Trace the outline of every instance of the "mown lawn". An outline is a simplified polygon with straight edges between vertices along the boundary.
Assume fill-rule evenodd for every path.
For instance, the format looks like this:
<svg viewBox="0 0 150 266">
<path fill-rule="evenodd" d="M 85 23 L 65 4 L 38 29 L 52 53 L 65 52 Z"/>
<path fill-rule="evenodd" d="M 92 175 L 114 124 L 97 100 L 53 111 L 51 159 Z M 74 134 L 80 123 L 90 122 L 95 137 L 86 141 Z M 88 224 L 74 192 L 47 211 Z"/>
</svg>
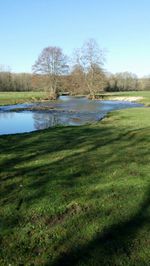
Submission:
<svg viewBox="0 0 150 266">
<path fill-rule="evenodd" d="M 1 184 L 0 232 L 1 236 L 0 265 L 85 265 L 135 266 L 150 265 L 150 153 L 150 108 L 137 108 L 127 110 L 115 111 L 102 121 L 91 125 L 76 127 L 59 127 L 32 133 L 0 136 L 1 162 L 0 180 Z"/>
</svg>

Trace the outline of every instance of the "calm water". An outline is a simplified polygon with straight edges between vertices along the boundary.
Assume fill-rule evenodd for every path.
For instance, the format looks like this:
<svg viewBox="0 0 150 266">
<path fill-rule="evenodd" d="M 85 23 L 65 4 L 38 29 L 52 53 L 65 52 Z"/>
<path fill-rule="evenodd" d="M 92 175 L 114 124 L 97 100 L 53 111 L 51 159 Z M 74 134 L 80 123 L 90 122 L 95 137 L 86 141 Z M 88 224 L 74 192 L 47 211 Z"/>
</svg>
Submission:
<svg viewBox="0 0 150 266">
<path fill-rule="evenodd" d="M 102 118 L 110 111 L 120 109 L 138 107 L 143 105 L 140 104 L 127 102 L 115 101 L 97 101 L 99 100 L 92 101 L 85 98 L 78 98 L 67 96 L 61 96 L 56 102 L 52 103 L 51 102 L 47 103 L 22 104 L 6 106 L 0 108 L 0 135 L 5 134 L 11 134 L 18 133 L 27 132 L 44 129 L 50 127 L 58 125 L 73 125 L 75 126 L 100 120 Z M 27 108 L 33 106 L 39 107 L 44 106 L 52 108 L 51 110 L 41 111 L 25 111 L 13 112 L 9 110 L 16 108 Z"/>
</svg>

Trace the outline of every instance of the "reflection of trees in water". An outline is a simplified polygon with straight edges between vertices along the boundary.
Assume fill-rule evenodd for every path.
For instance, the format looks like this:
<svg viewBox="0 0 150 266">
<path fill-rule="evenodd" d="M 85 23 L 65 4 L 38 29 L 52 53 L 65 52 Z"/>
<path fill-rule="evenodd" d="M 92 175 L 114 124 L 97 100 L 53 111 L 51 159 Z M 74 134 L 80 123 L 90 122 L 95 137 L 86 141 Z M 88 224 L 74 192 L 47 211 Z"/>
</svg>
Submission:
<svg viewBox="0 0 150 266">
<path fill-rule="evenodd" d="M 0 119 L 6 119 L 13 118 L 15 114 L 12 112 L 0 112 Z"/>
<path fill-rule="evenodd" d="M 61 120 L 59 114 L 49 113 L 44 113 L 46 112 L 42 113 L 36 112 L 37 113 L 33 113 L 34 127 L 38 130 L 50 127 L 60 124 L 61 124 Z"/>
</svg>

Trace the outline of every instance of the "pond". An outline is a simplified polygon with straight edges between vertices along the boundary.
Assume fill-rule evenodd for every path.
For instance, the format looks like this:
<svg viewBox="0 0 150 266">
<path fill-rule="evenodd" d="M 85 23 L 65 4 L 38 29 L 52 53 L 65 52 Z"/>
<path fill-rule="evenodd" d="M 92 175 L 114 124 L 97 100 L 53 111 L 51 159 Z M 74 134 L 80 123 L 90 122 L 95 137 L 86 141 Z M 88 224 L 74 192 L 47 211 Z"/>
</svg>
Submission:
<svg viewBox="0 0 150 266">
<path fill-rule="evenodd" d="M 61 96 L 57 101 L 53 102 L 49 102 L 26 104 L 21 104 L 5 106 L 0 106 L 0 135 L 7 134 L 11 134 L 27 132 L 44 129 L 58 125 L 72 125 L 76 126 L 94 122 L 100 120 L 109 112 L 113 110 L 123 109 L 128 108 L 138 107 L 142 106 L 141 104 L 122 101 L 108 101 L 90 100 L 84 97 L 79 98 L 75 97 L 67 96 Z"/>
</svg>

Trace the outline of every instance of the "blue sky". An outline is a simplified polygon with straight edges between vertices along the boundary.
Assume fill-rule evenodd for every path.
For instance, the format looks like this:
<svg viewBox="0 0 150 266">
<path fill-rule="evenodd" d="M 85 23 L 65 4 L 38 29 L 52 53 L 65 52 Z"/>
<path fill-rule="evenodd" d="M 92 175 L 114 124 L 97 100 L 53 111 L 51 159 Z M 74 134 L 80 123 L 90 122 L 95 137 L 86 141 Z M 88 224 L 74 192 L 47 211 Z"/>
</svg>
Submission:
<svg viewBox="0 0 150 266">
<path fill-rule="evenodd" d="M 71 55 L 74 48 L 81 47 L 84 41 L 89 38 L 95 38 L 101 47 L 107 50 L 106 56 L 107 60 L 105 67 L 108 71 L 115 73 L 116 72 L 129 71 L 137 74 L 141 76 L 150 74 L 150 0 L 128 0 L 124 1 L 118 0 L 0 0 L 0 65 L 9 65 L 13 72 L 31 72 L 31 67 L 34 63 L 42 49 L 48 46 L 60 46 L 66 54 Z"/>
</svg>

